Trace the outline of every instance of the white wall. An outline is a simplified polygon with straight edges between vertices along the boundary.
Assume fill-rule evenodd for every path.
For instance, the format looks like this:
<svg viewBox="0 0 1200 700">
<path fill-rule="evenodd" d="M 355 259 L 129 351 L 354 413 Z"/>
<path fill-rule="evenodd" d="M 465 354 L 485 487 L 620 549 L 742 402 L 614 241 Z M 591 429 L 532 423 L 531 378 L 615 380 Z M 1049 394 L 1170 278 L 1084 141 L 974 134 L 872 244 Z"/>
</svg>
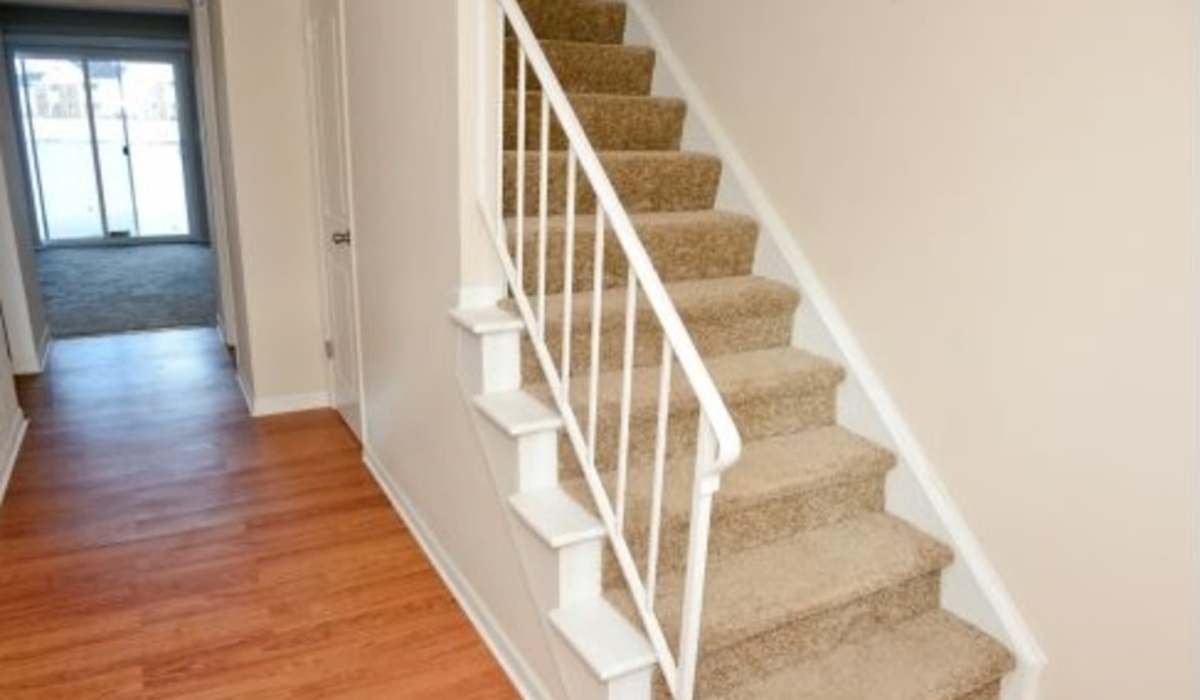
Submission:
<svg viewBox="0 0 1200 700">
<path fill-rule="evenodd" d="M 1196 19 L 1193 3 L 1165 0 L 1137 3 L 1096 0 L 988 2 L 763 0 L 749 5 L 718 0 L 648 0 L 648 6 L 831 293 L 1043 643 L 1050 661 L 1043 689 L 1044 698 L 1197 697 L 1197 416 L 1196 136 Z"/>
<path fill-rule="evenodd" d="M 41 290 L 37 279 L 30 232 L 20 225 L 19 215 L 24 208 L 24 200 L 10 198 L 15 187 L 9 187 L 13 163 L 0 155 L 0 304 L 4 307 L 8 341 L 12 356 L 12 369 L 21 374 L 34 374 L 42 371 L 43 356 L 49 341 L 49 332 L 43 312 Z M 0 110 L 4 103 L 0 98 Z"/>
<path fill-rule="evenodd" d="M 316 191 L 310 150 L 303 14 L 303 4 L 294 0 L 222 0 L 213 3 L 214 55 L 218 108 L 222 122 L 221 147 L 225 170 L 225 199 L 233 276 L 233 293 L 238 311 L 238 372 L 258 412 L 309 407 L 326 401 L 315 216 L 311 205 Z"/>
<path fill-rule="evenodd" d="M 36 235 L 36 226 L 25 189 L 17 130 L 13 118 L 0 119 L 0 302 L 6 310 L 6 323 L 14 370 L 19 374 L 40 373 L 49 341 L 49 330 L 44 312 L 41 290 L 36 275 L 33 246 Z M 6 70 L 0 74 L 0 114 L 9 115 L 13 114 L 12 93 Z"/>
<path fill-rule="evenodd" d="M 8 356 L 3 347 L 3 338 L 0 336 L 0 504 L 3 501 L 16 455 L 25 426 L 25 416 L 18 403 L 13 380 L 13 369 Z"/>
<path fill-rule="evenodd" d="M 456 568 L 545 683 L 557 682 L 541 619 L 533 605 L 509 531 L 508 517 L 491 481 L 469 405 L 457 382 L 457 332 L 448 317 L 460 285 L 474 283 L 463 274 L 474 265 L 460 262 L 465 227 L 477 227 L 473 188 L 459 161 L 472 164 L 470 130 L 459 123 L 474 116 L 460 101 L 468 92 L 455 79 L 474 81 L 474 65 L 459 63 L 459 11 L 481 7 L 477 0 L 410 0 L 355 0 L 345 3 L 351 150 L 361 317 L 367 448 L 444 548 Z M 474 27 L 463 21 L 464 41 L 475 41 Z"/>
</svg>

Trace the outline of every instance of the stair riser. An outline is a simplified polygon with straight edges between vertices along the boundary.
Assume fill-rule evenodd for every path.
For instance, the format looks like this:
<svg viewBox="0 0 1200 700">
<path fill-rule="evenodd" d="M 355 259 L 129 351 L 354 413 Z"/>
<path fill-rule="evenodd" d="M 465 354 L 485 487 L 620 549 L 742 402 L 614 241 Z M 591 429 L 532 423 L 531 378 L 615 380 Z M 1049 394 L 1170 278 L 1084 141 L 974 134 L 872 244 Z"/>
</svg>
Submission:
<svg viewBox="0 0 1200 700">
<path fill-rule="evenodd" d="M 685 110 L 682 102 L 654 100 L 623 100 L 616 102 L 576 95 L 571 98 L 573 107 L 594 150 L 629 150 L 640 151 L 679 150 L 681 140 Z M 540 93 L 529 93 L 526 102 L 526 134 L 525 147 L 528 152 L 537 152 L 540 147 L 541 129 Z M 508 91 L 506 95 L 504 123 L 505 127 L 505 148 L 512 151 L 517 148 L 518 119 L 516 91 Z M 552 117 L 549 138 L 551 150 L 566 150 L 568 141 L 557 120 Z"/>
<path fill-rule="evenodd" d="M 714 696 L 729 690 L 747 677 L 747 669 L 753 669 L 753 675 L 762 676 L 831 652 L 840 645 L 867 639 L 891 626 L 937 608 L 940 603 L 940 574 L 934 573 L 900 583 L 834 608 L 784 625 L 760 635 L 716 649 L 702 647 L 697 684 L 699 697 Z M 656 681 L 656 697 L 667 697 L 660 677 Z"/>
<path fill-rule="evenodd" d="M 520 5 L 536 36 L 542 39 L 549 39 L 610 44 L 619 44 L 623 42 L 626 19 L 626 6 L 621 2 L 564 2 L 560 0 L 521 0 Z"/>
<path fill-rule="evenodd" d="M 793 311 L 762 317 L 749 315 L 751 309 L 746 314 L 718 315 L 708 318 L 685 319 L 685 323 L 702 356 L 712 356 L 784 346 L 789 343 L 792 327 Z M 657 366 L 661 364 L 663 342 L 661 328 L 649 309 L 639 310 L 634 337 L 634 366 Z M 600 370 L 604 372 L 623 368 L 624 338 L 624 311 L 618 316 L 612 316 L 602 321 L 600 337 Z M 587 376 L 591 362 L 591 321 L 587 318 L 578 320 L 571 327 L 571 364 L 573 376 Z M 527 335 L 522 338 L 522 377 L 538 382 L 545 381 Z M 557 367 L 561 367 L 563 327 L 560 321 L 547 321 L 547 342 Z"/>
<path fill-rule="evenodd" d="M 551 67 L 565 92 L 638 96 L 646 96 L 650 92 L 656 58 L 652 51 L 630 47 L 595 44 L 564 44 L 542 43 L 542 48 Z M 517 89 L 518 83 L 517 43 L 511 39 L 506 42 L 505 61 L 505 88 L 509 90 Z M 526 62 L 527 90 L 540 91 L 541 87 L 531 65 Z"/>
<path fill-rule="evenodd" d="M 744 441 L 749 441 L 833 424 L 836 416 L 836 385 L 812 386 L 802 380 L 799 384 L 782 379 L 770 388 L 741 395 L 726 395 L 725 399 Z M 629 462 L 633 468 L 647 467 L 653 463 L 657 416 L 656 408 L 635 408 L 630 420 Z M 671 456 L 694 455 L 697 433 L 697 409 L 694 403 L 676 402 L 669 411 L 667 444 Z M 617 462 L 618 430 L 620 414 L 617 403 L 607 403 L 600 406 L 597 424 L 597 460 L 601 469 L 613 469 Z M 567 475 L 578 475 L 578 465 L 568 440 L 562 440 L 559 451 L 560 468 Z M 586 435 L 587 405 L 576 402 L 575 407 Z M 656 391 L 657 387 L 635 387 L 633 392 Z"/>
<path fill-rule="evenodd" d="M 742 276 L 751 274 L 758 235 L 754 226 L 731 226 L 727 228 L 694 229 L 684 226 L 674 227 L 641 227 L 637 232 L 661 279 L 665 282 Z M 572 287 L 574 292 L 589 292 L 593 289 L 595 230 L 594 219 L 581 217 L 576 226 L 574 252 L 572 258 Z M 565 281 L 565 234 L 560 226 L 547 231 L 546 293 L 561 294 Z M 610 233 L 605 236 L 603 256 L 604 264 L 602 284 L 605 289 L 625 286 L 628 281 L 628 267 L 625 256 L 614 236 Z M 536 295 L 538 282 L 538 223 L 528 219 L 524 225 L 524 242 L 522 247 L 524 286 L 528 295 Z M 516 225 L 511 219 L 508 225 L 511 240 L 509 248 L 516 257 Z"/>
<path fill-rule="evenodd" d="M 767 499 L 751 502 L 739 502 L 722 499 L 719 492 L 715 500 L 709 545 L 710 561 L 717 562 L 722 554 L 733 553 L 793 536 L 799 533 L 830 525 L 870 512 L 881 512 L 885 503 L 883 475 L 866 479 L 837 483 L 806 491 L 779 494 Z M 665 518 L 662 525 L 659 564 L 663 576 L 682 572 L 686 563 L 689 514 L 676 514 Z M 626 537 L 636 562 L 645 562 L 648 549 L 649 501 L 641 501 L 629 509 L 626 524 Z M 609 589 L 622 585 L 622 578 L 611 552 L 606 552 L 604 564 L 604 588 Z M 649 484 L 631 484 L 630 493 L 649 494 Z M 690 474 L 671 474 L 666 478 L 687 478 Z"/>
<path fill-rule="evenodd" d="M 713 207 L 720 178 L 721 164 L 717 159 L 680 155 L 672 158 L 601 157 L 601 161 L 621 203 L 629 213 L 708 210 Z M 551 154 L 548 166 L 547 208 L 550 215 L 564 214 L 566 207 L 566 156 L 562 151 Z M 526 158 L 524 209 L 526 217 L 538 213 L 539 164 L 538 155 L 529 153 Z M 504 211 L 508 217 L 516 214 L 516 156 L 510 152 L 505 154 L 504 195 Z M 592 214 L 596 208 L 595 197 L 581 168 L 577 171 L 576 214 Z"/>
</svg>

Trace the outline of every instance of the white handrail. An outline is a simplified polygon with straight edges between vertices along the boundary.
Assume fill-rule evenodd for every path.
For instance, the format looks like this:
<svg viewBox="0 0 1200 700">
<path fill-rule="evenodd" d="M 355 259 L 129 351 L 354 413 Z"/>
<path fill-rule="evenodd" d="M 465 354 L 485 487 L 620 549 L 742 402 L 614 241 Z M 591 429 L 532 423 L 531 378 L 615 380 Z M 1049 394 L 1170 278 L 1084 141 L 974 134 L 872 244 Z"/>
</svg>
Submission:
<svg viewBox="0 0 1200 700">
<path fill-rule="evenodd" d="M 501 11 L 499 25 L 500 51 L 499 116 L 497 126 L 496 234 L 494 241 L 516 306 L 529 332 L 531 345 L 557 408 L 563 416 L 565 432 L 576 457 L 670 694 L 690 700 L 694 690 L 712 499 L 719 486 L 721 473 L 735 463 L 742 449 L 741 439 L 730 414 L 581 125 L 561 85 L 516 0 L 495 0 Z M 663 486 L 673 364 L 677 365 L 699 408 L 695 471 L 678 645 L 678 665 L 655 613 Z M 631 436 L 631 391 L 639 288 L 663 334 L 654 443 L 647 581 L 643 582 L 625 536 L 625 496 Z M 597 470 L 597 416 L 605 219 L 627 262 L 620 413 L 618 429 L 616 506 L 611 503 Z M 585 433 L 572 405 L 569 390 L 572 367 L 571 335 L 577 170 L 582 172 L 596 199 L 596 232 L 593 267 L 588 405 Z M 557 365 L 547 342 L 546 314 L 550 121 L 555 116 L 566 139 L 566 189 L 561 365 Z M 526 63 L 541 86 L 539 142 L 536 301 L 526 294 L 525 216 L 527 97 Z M 515 176 L 516 262 L 512 259 L 505 223 L 504 199 L 505 144 L 504 140 L 506 27 L 510 27 L 516 40 L 517 75 Z"/>
</svg>

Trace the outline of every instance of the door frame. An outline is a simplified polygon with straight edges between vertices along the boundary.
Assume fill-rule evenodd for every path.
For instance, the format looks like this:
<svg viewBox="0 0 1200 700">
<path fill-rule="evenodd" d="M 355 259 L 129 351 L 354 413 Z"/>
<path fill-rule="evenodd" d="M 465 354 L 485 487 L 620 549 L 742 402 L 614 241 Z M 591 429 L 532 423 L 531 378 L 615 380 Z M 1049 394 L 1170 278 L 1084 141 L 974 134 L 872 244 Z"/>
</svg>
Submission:
<svg viewBox="0 0 1200 700">
<path fill-rule="evenodd" d="M 123 59 L 170 63 L 175 71 L 185 194 L 189 231 L 187 236 L 154 235 L 123 238 L 112 237 L 106 229 L 97 238 L 63 241 L 44 240 L 35 232 L 34 248 L 127 245 L 162 243 L 202 243 L 209 242 L 206 197 L 201 170 L 201 144 L 192 61 L 191 47 L 185 42 L 153 40 L 120 41 L 82 37 L 56 37 L 33 34 L 14 34 L 6 37 L 4 49 L 5 68 L 13 96 L 12 104 L 26 195 L 31 211 L 36 210 L 33 164 L 29 163 L 25 146 L 26 132 L 25 115 L 21 114 L 18 94 L 23 88 L 16 79 L 15 58 L 18 53 L 51 58 L 76 59 L 84 61 L 86 81 L 86 61 L 94 59 Z M 102 229 L 105 209 L 104 192 L 97 169 L 97 193 L 101 208 Z M 89 95 L 89 124 L 92 119 Z M 91 138 L 96 139 L 93 125 Z"/>
<path fill-rule="evenodd" d="M 217 74 L 215 52 L 220 50 L 220 43 L 216 40 L 208 0 L 193 0 L 187 13 L 191 21 L 190 41 L 153 39 L 115 40 L 106 37 L 82 35 L 74 38 L 93 46 L 107 46 L 181 49 L 189 54 L 188 72 L 193 78 L 193 100 L 191 107 L 201 115 L 197 137 L 204 177 L 201 184 L 205 195 L 208 241 L 215 253 L 220 310 L 217 327 L 226 345 L 232 348 L 244 340 L 239 332 L 243 310 L 234 289 L 235 279 L 240 273 L 233 264 L 233 246 L 237 245 L 234 232 L 227 223 L 230 211 L 224 195 L 224 181 L 227 166 L 220 147 L 221 131 L 227 127 L 218 113 L 217 82 L 223 78 Z M 11 131 L 0 129 L 0 149 L 5 157 L 0 162 L 0 219 L 11 221 L 11 225 L 0 224 L 0 298 L 9 312 L 9 339 L 14 349 L 14 370 L 19 374 L 39 374 L 46 368 L 51 341 L 50 328 L 41 318 L 40 287 L 27 282 L 36 274 L 33 260 L 20 251 L 33 251 L 38 236 L 33 211 L 19 217 L 13 200 L 22 197 L 29 180 L 20 151 L 23 147 L 13 119 Z M 12 114 L 19 108 L 7 67 L 0 70 L 0 102 L 8 100 Z M 10 37 L 0 34 L 0 58 L 6 54 Z"/>
<path fill-rule="evenodd" d="M 323 172 L 319 145 L 320 133 L 317 110 L 318 88 L 316 78 L 316 58 L 313 52 L 314 44 L 312 10 L 314 2 L 336 2 L 339 20 L 340 46 L 339 66 L 344 92 L 341 106 L 343 127 L 341 137 L 346 170 L 345 179 L 348 224 L 352 233 L 352 242 L 349 248 L 352 285 L 353 328 L 360 441 L 367 445 L 368 422 L 363 377 L 361 317 L 358 278 L 357 231 L 353 205 L 354 197 L 352 158 L 349 135 L 348 83 L 346 69 L 345 16 L 343 0 L 305 0 L 305 12 L 303 38 L 307 78 L 306 89 L 309 107 L 307 120 L 309 133 L 310 153 L 314 176 L 313 210 L 319 266 L 319 293 L 321 300 L 322 331 L 325 342 L 330 342 L 333 331 L 333 307 L 329 285 L 327 232 L 323 228 L 324 214 L 319 181 Z M 330 404 L 336 404 L 336 380 L 335 359 L 327 354 L 324 367 Z"/>
</svg>

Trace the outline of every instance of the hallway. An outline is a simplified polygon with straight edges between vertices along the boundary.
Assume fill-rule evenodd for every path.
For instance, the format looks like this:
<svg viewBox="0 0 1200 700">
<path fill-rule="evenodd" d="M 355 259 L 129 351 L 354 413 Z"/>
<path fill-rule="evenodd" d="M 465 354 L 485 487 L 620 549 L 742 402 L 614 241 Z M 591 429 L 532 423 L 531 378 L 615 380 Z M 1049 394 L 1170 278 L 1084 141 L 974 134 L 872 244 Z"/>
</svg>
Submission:
<svg viewBox="0 0 1200 700">
<path fill-rule="evenodd" d="M 251 420 L 237 387 L 228 354 L 213 331 L 207 328 L 75 339 L 56 342 L 47 374 L 19 383 L 20 397 L 32 423 L 0 514 L 0 698 L 209 697 L 511 698 L 512 687 L 363 465 L 358 444 L 332 411 L 318 411 Z"/>
</svg>

